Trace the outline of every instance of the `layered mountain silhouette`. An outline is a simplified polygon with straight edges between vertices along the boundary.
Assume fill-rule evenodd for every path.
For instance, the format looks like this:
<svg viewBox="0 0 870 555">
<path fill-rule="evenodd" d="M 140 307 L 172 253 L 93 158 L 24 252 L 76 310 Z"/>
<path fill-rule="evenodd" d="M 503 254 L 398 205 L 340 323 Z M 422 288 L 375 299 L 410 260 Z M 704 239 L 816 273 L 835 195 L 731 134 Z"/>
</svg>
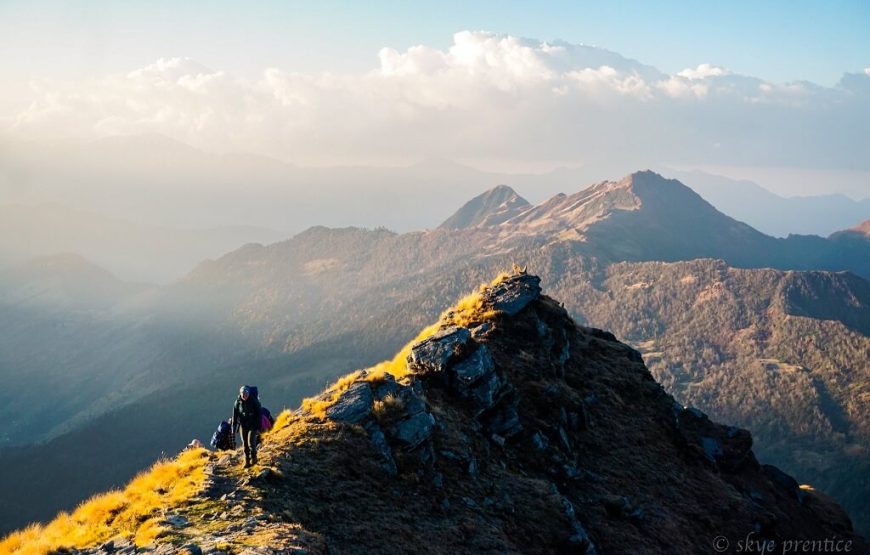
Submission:
<svg viewBox="0 0 870 555">
<path fill-rule="evenodd" d="M 612 260 L 651 260 L 672 261 L 699 258 L 720 258 L 737 267 L 774 267 L 784 269 L 848 270 L 870 278 L 870 247 L 846 241 L 846 237 L 835 235 L 828 239 L 815 236 L 791 236 L 785 239 L 770 237 L 721 213 L 687 186 L 650 171 L 633 173 L 618 182 L 602 182 L 572 195 L 557 195 L 542 203 L 519 212 L 510 218 L 487 221 L 485 213 L 464 227 L 498 226 L 502 232 L 518 235 L 556 234 L 558 240 L 572 240 L 583 243 L 585 253 Z M 510 193 L 502 189 L 485 193 L 468 204 L 486 206 L 485 199 Z M 445 222 L 445 227 L 457 227 L 455 222 L 463 221 L 466 206 Z"/>
<path fill-rule="evenodd" d="M 20 525 L 72 506 L 88 493 L 116 486 L 163 451 L 175 452 L 193 436 L 207 437 L 226 412 L 239 383 L 255 380 L 273 410 L 279 399 L 291 406 L 343 372 L 375 363 L 393 353 L 472 284 L 516 262 L 543 276 L 545 289 L 563 301 L 571 316 L 586 324 L 609 328 L 644 353 L 654 375 L 680 402 L 695 405 L 713 417 L 753 429 L 758 455 L 828 492 L 847 507 L 860 530 L 870 529 L 866 507 L 868 426 L 869 340 L 866 332 L 867 282 L 857 274 L 795 270 L 827 259 L 834 270 L 859 270 L 864 239 L 845 249 L 843 239 L 801 238 L 780 240 L 768 237 L 716 211 L 686 187 L 646 171 L 618 181 L 600 183 L 573 195 L 560 195 L 538 205 L 505 211 L 501 202 L 473 202 L 461 228 L 399 234 L 384 230 L 312 228 L 288 240 L 268 245 L 251 244 L 201 265 L 184 279 L 149 295 L 121 314 L 44 320 L 52 350 L 15 332 L 32 318 L 26 311 L 0 312 L 0 336 L 10 343 L 0 351 L 4 368 L 15 368 L 14 376 L 50 375 L 55 367 L 66 385 L 90 369 L 110 368 L 112 375 L 91 380 L 85 401 L 40 383 L 34 390 L 30 378 L 16 378 L 16 396 L 1 404 L 4 419 L 25 417 L 19 406 L 36 408 L 12 430 L 25 432 L 8 443 L 31 439 L 48 443 L 0 452 L 0 464 L 14 470 L 0 476 L 0 486 L 14 501 L 0 508 L 0 521 Z M 61 471 L 46 477 L 28 463 L 33 460 L 56 461 Z M 69 458 L 84 461 L 93 472 L 79 472 L 62 462 Z M 748 252 L 759 260 L 757 267 L 746 267 Z M 110 429 L 114 441 L 95 443 Z M 32 499 L 51 500 L 39 507 Z"/>
<path fill-rule="evenodd" d="M 486 551 L 520 553 L 693 553 L 734 549 L 749 537 L 782 546 L 811 542 L 864 553 L 869 544 L 854 532 L 844 511 L 829 499 L 775 467 L 756 460 L 749 431 L 713 422 L 700 410 L 677 403 L 651 376 L 639 353 L 603 330 L 577 325 L 558 302 L 541 294 L 540 279 L 527 273 L 501 276 L 445 312 L 392 359 L 344 377 L 295 411 L 283 413 L 265 439 L 258 468 L 242 471 L 239 452 L 209 453 L 193 448 L 149 471 L 120 491 L 94 498 L 67 516 L 7 537 L 0 546 L 6 553 L 67 550 L 77 553 L 354 553 L 391 552 L 474 553 Z"/>
</svg>

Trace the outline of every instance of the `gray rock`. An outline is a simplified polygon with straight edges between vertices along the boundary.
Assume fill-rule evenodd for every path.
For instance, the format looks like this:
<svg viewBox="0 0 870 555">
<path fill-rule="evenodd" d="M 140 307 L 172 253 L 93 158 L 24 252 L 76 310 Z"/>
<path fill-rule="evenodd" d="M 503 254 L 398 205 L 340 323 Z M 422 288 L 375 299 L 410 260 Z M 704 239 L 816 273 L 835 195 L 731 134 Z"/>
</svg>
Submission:
<svg viewBox="0 0 870 555">
<path fill-rule="evenodd" d="M 471 400 L 479 412 L 491 408 L 495 403 L 501 385 L 501 381 L 496 373 L 492 373 L 469 391 L 464 393 L 463 396 Z"/>
<path fill-rule="evenodd" d="M 511 405 L 507 405 L 498 410 L 487 419 L 486 425 L 490 432 L 505 438 L 510 438 L 522 431 L 523 428 L 515 406 Z"/>
<path fill-rule="evenodd" d="M 539 431 L 536 431 L 531 438 L 532 442 L 537 449 L 542 451 L 547 449 L 549 446 L 549 441 L 546 436 Z"/>
<path fill-rule="evenodd" d="M 335 421 L 351 423 L 352 424 L 358 423 L 371 414 L 374 397 L 369 383 L 363 381 L 352 384 L 346 391 L 342 392 L 336 402 L 326 410 L 327 417 Z"/>
<path fill-rule="evenodd" d="M 373 447 L 381 459 L 383 468 L 390 476 L 395 476 L 399 473 L 391 450 L 389 446 L 385 435 L 381 427 L 376 423 L 371 423 L 367 428 Z"/>
<path fill-rule="evenodd" d="M 424 401 L 414 393 L 412 389 L 407 387 L 407 394 L 403 396 L 406 400 L 404 410 L 408 416 L 413 416 L 419 413 L 426 411 L 426 405 Z"/>
<path fill-rule="evenodd" d="M 168 525 L 174 528 L 181 528 L 189 526 L 189 521 L 184 517 L 180 515 L 170 515 L 165 518 L 162 522 L 163 524 Z"/>
<path fill-rule="evenodd" d="M 494 371 L 494 364 L 493 359 L 489 350 L 485 345 L 480 345 L 473 353 L 453 366 L 451 372 L 456 380 L 456 386 L 461 389 L 470 387 L 479 381 L 488 376 Z"/>
<path fill-rule="evenodd" d="M 382 400 L 389 395 L 394 396 L 398 394 L 400 387 L 393 376 L 390 374 L 385 374 L 383 381 L 372 384 L 375 399 Z"/>
<path fill-rule="evenodd" d="M 516 315 L 531 302 L 539 297 L 541 290 L 539 277 L 526 274 L 519 274 L 510 277 L 498 285 L 488 288 L 483 294 L 486 302 L 495 309 L 509 316 Z"/>
<path fill-rule="evenodd" d="M 411 368 L 422 373 L 444 371 L 452 361 L 460 356 L 471 339 L 471 334 L 468 328 L 452 326 L 440 331 L 428 338 L 414 345 L 408 358 L 408 363 Z"/>
<path fill-rule="evenodd" d="M 486 322 L 470 330 L 473 338 L 478 339 L 486 335 L 492 328 L 492 324 L 490 322 Z"/>
<path fill-rule="evenodd" d="M 467 472 L 470 476 L 475 477 L 479 475 L 479 469 L 478 464 L 476 458 L 472 456 L 468 464 L 467 468 Z"/>
<path fill-rule="evenodd" d="M 413 451 L 415 457 L 419 465 L 425 467 L 429 467 L 435 462 L 435 452 L 431 441 L 424 441 L 420 446 Z"/>
<path fill-rule="evenodd" d="M 567 497 L 561 496 L 562 507 L 565 515 L 568 519 L 572 530 L 572 534 L 569 538 L 569 542 L 577 552 L 587 555 L 597 555 L 597 552 L 586 530 L 576 517 L 576 513 L 573 505 Z"/>
<path fill-rule="evenodd" d="M 393 430 L 393 437 L 399 442 L 405 445 L 407 449 L 411 450 L 418 446 L 431 436 L 435 422 L 434 416 L 427 412 L 420 412 L 395 424 Z"/>
</svg>

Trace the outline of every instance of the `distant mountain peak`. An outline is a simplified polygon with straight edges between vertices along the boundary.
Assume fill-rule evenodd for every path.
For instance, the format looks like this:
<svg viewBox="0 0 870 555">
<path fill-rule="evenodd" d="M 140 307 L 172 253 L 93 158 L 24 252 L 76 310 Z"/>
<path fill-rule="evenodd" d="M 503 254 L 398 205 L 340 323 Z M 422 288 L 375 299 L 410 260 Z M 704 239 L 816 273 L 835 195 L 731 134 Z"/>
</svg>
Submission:
<svg viewBox="0 0 870 555">
<path fill-rule="evenodd" d="M 438 227 L 442 229 L 463 229 L 481 226 L 489 226 L 498 225 L 517 215 L 531 206 L 527 200 L 520 196 L 509 186 L 501 184 L 470 200 Z"/>
</svg>

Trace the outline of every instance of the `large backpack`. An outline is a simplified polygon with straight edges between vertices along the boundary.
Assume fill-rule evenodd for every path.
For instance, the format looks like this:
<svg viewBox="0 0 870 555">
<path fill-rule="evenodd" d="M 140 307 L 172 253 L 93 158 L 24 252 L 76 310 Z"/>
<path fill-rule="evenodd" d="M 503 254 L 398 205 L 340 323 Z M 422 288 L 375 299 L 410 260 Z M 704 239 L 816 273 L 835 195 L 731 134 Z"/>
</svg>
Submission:
<svg viewBox="0 0 870 555">
<path fill-rule="evenodd" d="M 273 426 L 275 421 L 270 412 L 267 408 L 261 406 L 261 433 L 270 430 Z"/>
<path fill-rule="evenodd" d="M 224 450 L 233 448 L 233 439 L 231 431 L 232 429 L 229 423 L 225 421 L 222 421 L 213 435 L 209 444 L 214 448 Z"/>
</svg>

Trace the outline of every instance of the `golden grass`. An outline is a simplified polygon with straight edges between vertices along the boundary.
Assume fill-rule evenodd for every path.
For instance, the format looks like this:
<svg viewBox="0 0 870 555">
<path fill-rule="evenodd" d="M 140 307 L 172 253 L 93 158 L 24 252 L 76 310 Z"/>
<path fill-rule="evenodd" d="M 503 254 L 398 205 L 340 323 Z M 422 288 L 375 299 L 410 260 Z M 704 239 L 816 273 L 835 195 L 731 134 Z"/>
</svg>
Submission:
<svg viewBox="0 0 870 555">
<path fill-rule="evenodd" d="M 375 415 L 379 420 L 401 411 L 405 407 L 405 403 L 399 396 L 392 394 L 388 394 L 381 400 L 377 400 L 374 402 L 372 410 Z"/>
<path fill-rule="evenodd" d="M 158 462 L 132 480 L 124 490 L 116 490 L 95 496 L 84 502 L 71 513 L 62 512 L 53 520 L 45 525 L 33 524 L 22 530 L 11 533 L 0 541 L 0 554 L 31 555 L 41 555 L 63 548 L 80 548 L 100 543 L 119 535 L 133 540 L 139 545 L 146 545 L 155 539 L 162 530 L 158 524 L 164 512 L 186 501 L 201 489 L 205 476 L 204 466 L 209 452 L 204 449 L 189 449 L 181 453 L 177 458 Z"/>
<path fill-rule="evenodd" d="M 294 419 L 294 415 L 292 411 L 288 410 L 283 410 L 276 418 L 272 428 L 263 435 L 266 437 L 288 426 Z"/>
</svg>

